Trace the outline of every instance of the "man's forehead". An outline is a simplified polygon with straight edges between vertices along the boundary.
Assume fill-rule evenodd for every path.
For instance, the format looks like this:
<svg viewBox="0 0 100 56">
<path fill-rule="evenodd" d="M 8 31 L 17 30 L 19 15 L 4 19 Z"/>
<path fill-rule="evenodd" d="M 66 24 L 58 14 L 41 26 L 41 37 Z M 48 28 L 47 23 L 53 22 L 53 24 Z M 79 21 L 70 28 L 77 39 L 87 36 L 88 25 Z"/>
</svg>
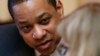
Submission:
<svg viewBox="0 0 100 56">
<path fill-rule="evenodd" d="M 37 3 L 35 4 L 40 3 L 38 4 L 43 3 L 48 3 L 48 0 L 14 0 L 13 4 L 14 3 L 15 4 L 26 3 L 32 3 L 34 4 Z"/>
<path fill-rule="evenodd" d="M 47 0 L 28 0 L 26 1 L 25 1 L 18 3 L 13 6 L 13 9 L 15 7 L 19 8 L 26 7 L 28 8 L 29 6 L 29 8 L 34 7 L 42 7 L 40 6 L 45 7 L 47 4 L 48 6 L 48 4 Z"/>
<path fill-rule="evenodd" d="M 37 10 L 35 11 L 34 12 L 41 10 L 44 10 L 45 8 L 45 10 L 49 8 L 48 4 L 44 2 L 46 2 L 46 0 L 41 1 L 43 0 L 30 0 L 25 2 L 24 2 L 13 6 L 14 13 L 21 12 L 25 13 L 26 12 L 30 12 L 28 11 L 32 12 L 33 10 Z"/>
<path fill-rule="evenodd" d="M 22 18 L 28 18 L 26 19 L 31 18 L 37 18 L 45 13 L 50 13 L 51 14 L 50 10 L 51 11 L 52 11 L 51 6 L 45 5 L 43 4 L 45 3 L 39 4 L 44 1 L 44 2 L 48 2 L 45 0 L 41 1 L 43 0 L 37 0 L 39 1 L 35 0 L 31 0 L 24 2 L 14 6 L 13 7 L 14 12 L 13 10 L 14 14 L 14 17 L 22 19 L 20 18 L 24 19 Z M 34 1 L 38 2 L 38 4 L 36 3 L 34 3 Z"/>
</svg>

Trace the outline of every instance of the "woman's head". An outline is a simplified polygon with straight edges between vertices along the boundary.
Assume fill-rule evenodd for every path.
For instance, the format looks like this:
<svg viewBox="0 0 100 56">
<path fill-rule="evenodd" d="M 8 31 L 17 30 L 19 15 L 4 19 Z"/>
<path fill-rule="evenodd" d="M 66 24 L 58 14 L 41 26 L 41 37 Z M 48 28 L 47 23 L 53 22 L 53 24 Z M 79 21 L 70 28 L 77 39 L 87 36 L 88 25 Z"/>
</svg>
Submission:
<svg viewBox="0 0 100 56">
<path fill-rule="evenodd" d="M 82 6 L 76 10 L 68 16 L 59 24 L 58 29 L 58 33 L 59 31 L 61 35 L 67 38 L 70 44 L 71 52 L 72 53 L 71 56 L 96 56 L 100 54 L 98 53 L 100 50 L 99 51 L 100 47 L 99 41 L 100 37 L 100 24 L 99 26 L 100 22 L 100 4 L 98 3 L 90 3 L 88 4 L 87 4 L 83 6 Z"/>
</svg>

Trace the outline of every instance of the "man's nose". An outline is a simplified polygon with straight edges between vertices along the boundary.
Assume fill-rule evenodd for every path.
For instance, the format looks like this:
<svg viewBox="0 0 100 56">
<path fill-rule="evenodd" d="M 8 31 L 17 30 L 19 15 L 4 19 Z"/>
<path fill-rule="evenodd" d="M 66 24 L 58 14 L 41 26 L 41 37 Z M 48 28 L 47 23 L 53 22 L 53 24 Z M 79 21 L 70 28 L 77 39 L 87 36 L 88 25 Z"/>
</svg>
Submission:
<svg viewBox="0 0 100 56">
<path fill-rule="evenodd" d="M 42 28 L 38 26 L 35 26 L 33 33 L 33 38 L 36 39 L 41 39 L 45 37 L 46 33 L 45 29 Z"/>
</svg>

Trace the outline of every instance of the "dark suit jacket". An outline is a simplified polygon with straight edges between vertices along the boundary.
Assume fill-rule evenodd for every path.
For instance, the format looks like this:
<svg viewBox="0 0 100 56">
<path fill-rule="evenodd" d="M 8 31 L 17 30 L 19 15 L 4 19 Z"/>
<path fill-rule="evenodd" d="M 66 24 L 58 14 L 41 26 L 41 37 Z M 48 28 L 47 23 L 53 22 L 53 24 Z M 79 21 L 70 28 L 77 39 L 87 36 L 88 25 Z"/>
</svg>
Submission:
<svg viewBox="0 0 100 56">
<path fill-rule="evenodd" d="M 33 49 L 27 46 L 24 42 L 22 38 L 19 34 L 18 30 L 15 25 L 16 24 L 6 24 L 4 25 L 0 25 L 0 56 L 35 56 L 34 51 Z"/>
</svg>

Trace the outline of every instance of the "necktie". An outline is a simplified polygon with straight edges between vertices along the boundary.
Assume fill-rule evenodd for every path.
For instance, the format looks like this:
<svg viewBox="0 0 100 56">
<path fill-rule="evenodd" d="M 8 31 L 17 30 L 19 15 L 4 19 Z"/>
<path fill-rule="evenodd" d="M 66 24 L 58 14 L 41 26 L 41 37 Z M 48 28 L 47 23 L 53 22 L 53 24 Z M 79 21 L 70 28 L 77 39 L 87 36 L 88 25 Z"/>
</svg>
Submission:
<svg viewBox="0 0 100 56">
<path fill-rule="evenodd" d="M 59 56 L 65 56 L 66 53 L 68 49 L 66 46 L 62 45 L 60 45 L 57 49 Z"/>
</svg>

